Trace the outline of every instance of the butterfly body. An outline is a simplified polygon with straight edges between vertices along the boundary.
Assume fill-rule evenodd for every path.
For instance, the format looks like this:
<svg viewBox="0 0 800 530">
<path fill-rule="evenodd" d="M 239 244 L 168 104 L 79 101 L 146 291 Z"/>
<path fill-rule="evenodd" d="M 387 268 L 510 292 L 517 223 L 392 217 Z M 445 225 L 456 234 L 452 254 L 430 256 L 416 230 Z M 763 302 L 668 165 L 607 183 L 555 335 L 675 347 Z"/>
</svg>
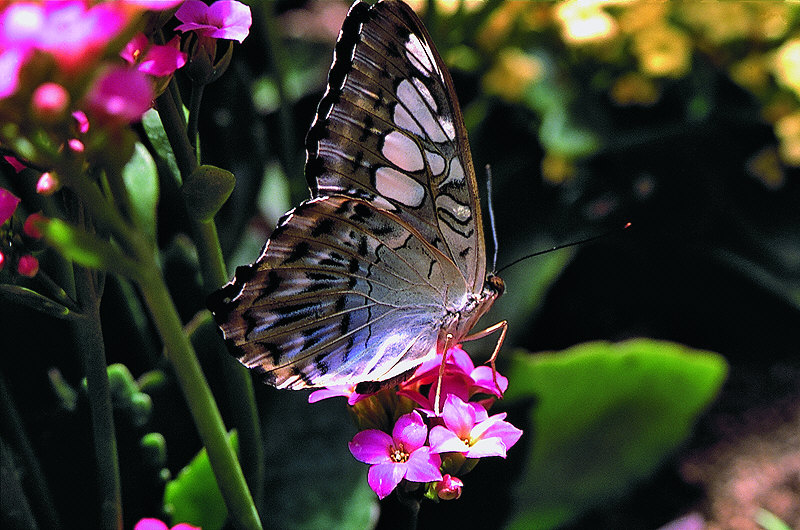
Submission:
<svg viewBox="0 0 800 530">
<path fill-rule="evenodd" d="M 476 181 L 463 121 L 447 70 L 417 16 L 402 2 L 386 0 L 373 6 L 355 3 L 344 23 L 337 45 L 326 91 L 306 140 L 307 157 L 306 174 L 313 197 L 282 217 L 255 264 L 238 268 L 234 279 L 209 298 L 209 305 L 225 337 L 245 365 L 263 372 L 267 382 L 281 388 L 302 388 L 384 381 L 397 378 L 464 338 L 504 289 L 501 278 L 486 273 L 486 258 Z"/>
</svg>

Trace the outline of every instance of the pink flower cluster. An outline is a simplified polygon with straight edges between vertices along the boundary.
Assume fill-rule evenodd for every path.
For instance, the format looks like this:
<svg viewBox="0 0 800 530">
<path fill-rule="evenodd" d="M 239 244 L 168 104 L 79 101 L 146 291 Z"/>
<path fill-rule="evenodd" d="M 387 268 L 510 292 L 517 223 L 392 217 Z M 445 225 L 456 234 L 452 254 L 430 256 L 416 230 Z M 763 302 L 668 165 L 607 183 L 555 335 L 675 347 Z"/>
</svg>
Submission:
<svg viewBox="0 0 800 530">
<path fill-rule="evenodd" d="M 10 262 L 14 265 L 17 273 L 23 276 L 32 277 L 39 272 L 39 263 L 36 257 L 24 250 L 24 245 L 13 229 L 9 230 L 5 229 L 4 225 L 11 220 L 21 200 L 6 189 L 0 188 L 0 271 Z M 36 222 L 44 218 L 40 213 L 34 213 L 29 216 L 24 223 L 22 233 L 32 240 L 40 239 L 41 235 L 36 227 Z"/>
<path fill-rule="evenodd" d="M 401 415 L 391 427 L 371 413 L 386 408 L 368 403 L 362 406 L 364 400 L 385 400 L 384 391 L 371 395 L 359 395 L 351 388 L 323 389 L 310 394 L 309 402 L 339 395 L 346 395 L 360 423 L 381 426 L 363 430 L 356 434 L 349 446 L 351 452 L 357 460 L 369 464 L 368 483 L 380 498 L 384 498 L 405 481 L 409 491 L 417 483 L 427 483 L 426 495 L 445 500 L 459 498 L 464 482 L 456 476 L 471 470 L 479 458 L 494 456 L 506 457 L 507 450 L 519 440 L 523 432 L 505 420 L 506 413 L 489 415 L 487 411 L 508 387 L 508 380 L 488 366 L 475 367 L 468 354 L 458 346 L 448 350 L 440 396 L 444 404 L 440 412 L 435 410 L 436 388 L 442 359 L 441 355 L 419 367 L 412 378 L 404 383 L 389 402 L 397 405 L 397 410 L 408 410 L 408 404 L 417 409 Z"/>
</svg>

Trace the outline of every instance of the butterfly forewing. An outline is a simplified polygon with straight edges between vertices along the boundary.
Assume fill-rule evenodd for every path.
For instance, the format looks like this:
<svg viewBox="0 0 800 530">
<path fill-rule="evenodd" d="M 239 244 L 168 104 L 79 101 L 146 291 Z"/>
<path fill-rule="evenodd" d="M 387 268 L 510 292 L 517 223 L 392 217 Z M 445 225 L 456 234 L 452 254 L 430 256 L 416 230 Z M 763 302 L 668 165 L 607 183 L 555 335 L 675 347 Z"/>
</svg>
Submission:
<svg viewBox="0 0 800 530">
<path fill-rule="evenodd" d="M 419 231 L 423 237 L 455 263 L 473 290 L 483 285 L 485 271 L 485 252 L 476 181 L 463 121 L 449 74 L 417 16 L 404 3 L 389 1 L 371 6 L 357 4 L 351 9 L 337 44 L 327 90 L 307 139 L 308 158 L 306 174 L 314 195 L 342 194 L 367 198 L 378 207 L 388 209 Z"/>
<path fill-rule="evenodd" d="M 336 48 L 328 86 L 308 135 L 306 174 L 313 197 L 282 217 L 259 258 L 253 265 L 238 268 L 234 279 L 209 298 L 209 305 L 225 337 L 245 365 L 263 371 L 267 382 L 286 389 L 385 381 L 400 378 L 447 345 L 460 341 L 501 292 L 485 279 L 485 252 L 477 187 L 463 121 L 448 73 L 421 22 L 407 5 L 393 0 L 385 0 L 373 6 L 356 2 L 346 18 Z"/>
</svg>

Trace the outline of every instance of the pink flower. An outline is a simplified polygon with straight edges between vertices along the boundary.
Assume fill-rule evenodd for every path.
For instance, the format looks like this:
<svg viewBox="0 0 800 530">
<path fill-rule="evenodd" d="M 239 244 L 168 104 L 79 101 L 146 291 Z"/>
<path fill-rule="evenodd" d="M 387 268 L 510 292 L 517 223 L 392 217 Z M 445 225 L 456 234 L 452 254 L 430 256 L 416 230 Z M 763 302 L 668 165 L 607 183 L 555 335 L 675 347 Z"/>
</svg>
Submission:
<svg viewBox="0 0 800 530">
<path fill-rule="evenodd" d="M 0 188 L 0 225 L 1 225 L 10 219 L 20 202 L 20 199 L 7 190 Z"/>
<path fill-rule="evenodd" d="M 158 519 L 152 518 L 143 518 L 134 526 L 134 530 L 170 530 L 166 523 Z M 180 523 L 174 526 L 173 526 L 171 530 L 201 530 L 201 528 L 187 523 Z"/>
<path fill-rule="evenodd" d="M 413 482 L 426 482 L 443 480 L 439 468 L 441 461 L 437 454 L 432 454 L 430 447 L 424 445 L 427 437 L 427 428 L 419 412 L 414 411 L 400 417 L 395 425 L 391 436 L 379 430 L 371 429 L 357 433 L 349 445 L 350 451 L 357 460 L 371 465 L 368 475 L 368 483 L 381 499 L 390 494 L 403 479 Z"/>
<path fill-rule="evenodd" d="M 446 374 L 462 374 L 469 379 L 469 396 L 481 392 L 501 397 L 508 387 L 508 379 L 500 374 L 496 373 L 497 385 L 495 385 L 491 367 L 483 365 L 476 368 L 470 356 L 459 345 L 451 348 L 447 351 L 448 358 L 446 364 Z M 433 359 L 422 364 L 416 371 L 414 376 L 408 383 L 419 382 L 423 384 L 434 382 L 438 377 L 438 373 L 442 355 L 438 355 Z"/>
<path fill-rule="evenodd" d="M 150 82 L 145 73 L 122 67 L 113 67 L 106 70 L 95 82 L 86 97 L 86 103 L 89 111 L 102 122 L 112 125 L 122 125 L 140 120 L 143 114 L 151 107 L 153 96 L 153 90 Z"/>
<path fill-rule="evenodd" d="M 445 473 L 442 480 L 436 484 L 435 489 L 438 497 L 443 500 L 451 500 L 458 499 L 461 495 L 464 483 L 458 478 Z"/>
<path fill-rule="evenodd" d="M 178 25 L 175 29 L 182 32 L 193 31 L 202 36 L 221 39 L 236 40 L 241 43 L 247 36 L 252 23 L 252 15 L 249 7 L 239 2 L 231 0 L 218 0 L 209 6 L 199 0 L 188 0 L 181 5 L 175 15 L 183 24 Z"/>
<path fill-rule="evenodd" d="M 135 65 L 139 71 L 158 77 L 169 76 L 186 63 L 187 54 L 179 50 L 180 40 L 177 35 L 166 45 L 151 44 L 143 33 L 139 33 L 130 41 L 120 53 L 121 57 L 131 65 Z"/>
<path fill-rule="evenodd" d="M 78 126 L 78 131 L 84 135 L 89 129 L 89 123 L 88 119 L 86 115 L 83 111 L 77 110 L 72 113 L 73 119 L 74 117 L 76 121 Z"/>
<path fill-rule="evenodd" d="M 489 417 L 483 407 L 476 403 L 466 403 L 455 395 L 449 395 L 446 400 L 443 409 L 442 418 L 445 424 L 436 426 L 431 429 L 430 437 L 431 451 L 436 453 L 451 452 L 463 453 L 468 458 L 479 458 L 491 456 L 500 456 L 505 458 L 507 449 L 516 443 L 522 435 L 522 431 L 505 421 L 506 413 L 501 413 Z"/>
</svg>

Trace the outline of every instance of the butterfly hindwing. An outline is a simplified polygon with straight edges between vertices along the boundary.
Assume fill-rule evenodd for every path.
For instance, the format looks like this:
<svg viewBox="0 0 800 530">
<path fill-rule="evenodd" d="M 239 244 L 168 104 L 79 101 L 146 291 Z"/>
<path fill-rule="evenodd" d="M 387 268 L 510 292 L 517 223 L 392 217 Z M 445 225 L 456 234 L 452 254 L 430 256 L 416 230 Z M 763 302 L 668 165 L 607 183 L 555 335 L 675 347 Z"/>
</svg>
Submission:
<svg viewBox="0 0 800 530">
<path fill-rule="evenodd" d="M 384 1 L 373 6 L 357 3 L 351 8 L 337 44 L 327 90 L 306 141 L 308 156 L 306 175 L 314 196 L 339 194 L 362 197 L 379 207 L 391 211 L 419 231 L 424 238 L 456 264 L 472 289 L 481 288 L 485 273 L 485 254 L 477 186 L 462 117 L 449 74 L 425 29 L 408 6 L 397 1 Z"/>
<path fill-rule="evenodd" d="M 256 264 L 238 269 L 235 281 L 227 285 L 210 303 L 227 340 L 242 351 L 241 362 L 266 373 L 267 382 L 279 387 L 297 388 L 384 379 L 408 370 L 435 351 L 438 329 L 436 322 L 449 293 L 439 289 L 460 274 L 414 231 L 405 227 L 393 216 L 361 200 L 343 196 L 308 200 L 283 218 Z"/>
</svg>

